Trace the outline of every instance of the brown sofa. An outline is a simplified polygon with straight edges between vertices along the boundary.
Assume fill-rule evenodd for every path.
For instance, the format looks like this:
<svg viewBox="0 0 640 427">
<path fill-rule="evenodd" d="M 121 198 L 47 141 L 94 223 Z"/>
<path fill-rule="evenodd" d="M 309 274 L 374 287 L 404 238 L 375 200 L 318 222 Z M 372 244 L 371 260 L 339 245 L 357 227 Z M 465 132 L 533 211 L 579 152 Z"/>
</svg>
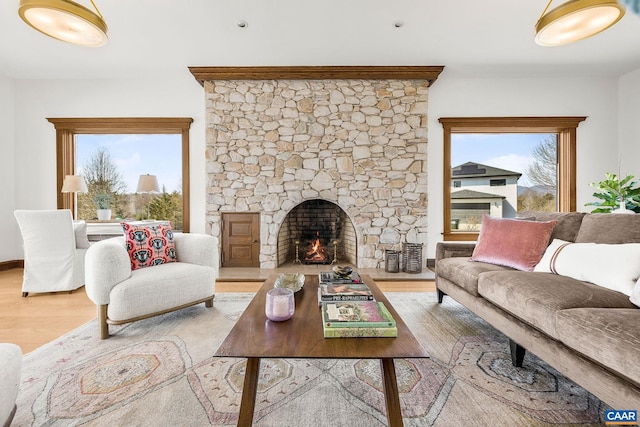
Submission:
<svg viewBox="0 0 640 427">
<path fill-rule="evenodd" d="M 525 349 L 533 353 L 615 409 L 640 409 L 640 309 L 630 302 L 628 295 L 568 277 L 547 273 L 518 271 L 511 268 L 469 260 L 475 244 L 442 242 L 437 244 L 436 259 L 436 283 L 439 301 L 447 294 L 510 338 L 513 366 L 522 366 Z M 575 213 L 529 213 L 525 215 L 541 221 L 558 220 L 550 240 L 556 238 L 578 243 L 640 243 L 640 215 L 587 214 Z"/>
</svg>

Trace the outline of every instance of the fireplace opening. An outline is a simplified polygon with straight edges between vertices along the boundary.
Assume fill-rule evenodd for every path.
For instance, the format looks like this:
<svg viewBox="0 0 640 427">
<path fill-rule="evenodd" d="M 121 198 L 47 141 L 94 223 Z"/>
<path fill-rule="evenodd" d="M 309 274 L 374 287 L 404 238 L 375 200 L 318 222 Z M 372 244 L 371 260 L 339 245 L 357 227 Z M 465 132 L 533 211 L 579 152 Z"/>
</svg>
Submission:
<svg viewBox="0 0 640 427">
<path fill-rule="evenodd" d="M 289 263 L 312 264 L 327 264 L 344 263 L 357 265 L 357 246 L 355 229 L 349 217 L 337 204 L 321 199 L 314 199 L 302 203 L 293 208 L 288 214 L 281 225 L 278 237 L 278 265 Z"/>
</svg>

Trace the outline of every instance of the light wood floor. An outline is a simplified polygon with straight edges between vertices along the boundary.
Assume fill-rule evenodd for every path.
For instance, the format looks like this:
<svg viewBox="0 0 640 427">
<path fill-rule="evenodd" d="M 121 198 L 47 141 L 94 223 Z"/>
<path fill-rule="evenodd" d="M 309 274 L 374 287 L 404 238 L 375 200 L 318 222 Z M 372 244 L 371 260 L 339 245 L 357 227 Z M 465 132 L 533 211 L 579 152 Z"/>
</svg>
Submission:
<svg viewBox="0 0 640 427">
<path fill-rule="evenodd" d="M 70 293 L 65 292 L 57 293 L 30 294 L 27 298 L 23 298 L 21 290 L 23 269 L 13 269 L 6 271 L 0 271 L 0 342 L 11 342 L 20 346 L 24 354 L 28 353 L 48 342 L 96 318 L 96 307 L 87 297 L 84 287 Z M 433 281 L 391 281 L 389 282 L 376 282 L 384 292 L 435 292 L 435 286 Z M 256 292 L 263 282 L 216 282 L 216 293 L 229 292 Z"/>
</svg>

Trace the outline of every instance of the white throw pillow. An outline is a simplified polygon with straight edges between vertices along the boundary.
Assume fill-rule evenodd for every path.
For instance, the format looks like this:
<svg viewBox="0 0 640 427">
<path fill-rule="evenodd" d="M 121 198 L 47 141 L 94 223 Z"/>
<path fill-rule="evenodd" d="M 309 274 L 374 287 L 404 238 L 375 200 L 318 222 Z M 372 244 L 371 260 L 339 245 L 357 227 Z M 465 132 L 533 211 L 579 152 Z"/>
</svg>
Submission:
<svg viewBox="0 0 640 427">
<path fill-rule="evenodd" d="M 90 243 L 87 237 L 87 226 L 86 222 L 82 220 L 78 220 L 73 222 L 75 236 L 76 248 L 83 249 L 87 249 L 90 247 Z"/>
<path fill-rule="evenodd" d="M 572 243 L 571 242 L 558 239 L 554 239 L 544 252 L 543 256 L 539 262 L 534 268 L 533 272 L 545 272 L 549 273 L 552 272 L 551 267 L 552 258 L 556 254 L 558 249 L 564 245 Z"/>
<path fill-rule="evenodd" d="M 574 243 L 554 239 L 545 252 L 540 262 L 534 269 L 534 272 L 549 272 L 592 283 L 631 296 L 634 289 L 640 277 L 640 243 L 616 244 Z M 640 300 L 640 290 L 638 290 L 638 297 Z"/>
</svg>

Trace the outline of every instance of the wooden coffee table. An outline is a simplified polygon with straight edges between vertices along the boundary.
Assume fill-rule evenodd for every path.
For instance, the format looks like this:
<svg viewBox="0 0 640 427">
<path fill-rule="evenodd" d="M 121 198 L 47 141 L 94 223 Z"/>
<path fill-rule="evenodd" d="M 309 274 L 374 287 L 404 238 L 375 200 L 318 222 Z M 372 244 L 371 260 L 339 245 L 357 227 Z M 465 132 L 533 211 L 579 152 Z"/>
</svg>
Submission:
<svg viewBox="0 0 640 427">
<path fill-rule="evenodd" d="M 265 300 L 266 292 L 273 287 L 277 274 L 273 274 L 266 280 L 214 355 L 218 357 L 230 357 L 247 358 L 247 362 L 238 422 L 237 426 L 248 426 L 252 424 L 261 358 L 275 358 L 380 359 L 382 379 L 389 426 L 402 426 L 403 422 L 400 406 L 394 362 L 395 358 L 419 358 L 430 357 L 418 342 L 390 303 L 372 279 L 366 275 L 362 275 L 363 280 L 373 292 L 376 300 L 384 302 L 396 320 L 398 332 L 397 338 L 324 338 L 322 320 L 317 297 L 318 275 L 307 275 L 304 288 L 295 295 L 296 308 L 293 318 L 284 322 L 273 322 L 267 319 L 265 313 Z"/>
</svg>

